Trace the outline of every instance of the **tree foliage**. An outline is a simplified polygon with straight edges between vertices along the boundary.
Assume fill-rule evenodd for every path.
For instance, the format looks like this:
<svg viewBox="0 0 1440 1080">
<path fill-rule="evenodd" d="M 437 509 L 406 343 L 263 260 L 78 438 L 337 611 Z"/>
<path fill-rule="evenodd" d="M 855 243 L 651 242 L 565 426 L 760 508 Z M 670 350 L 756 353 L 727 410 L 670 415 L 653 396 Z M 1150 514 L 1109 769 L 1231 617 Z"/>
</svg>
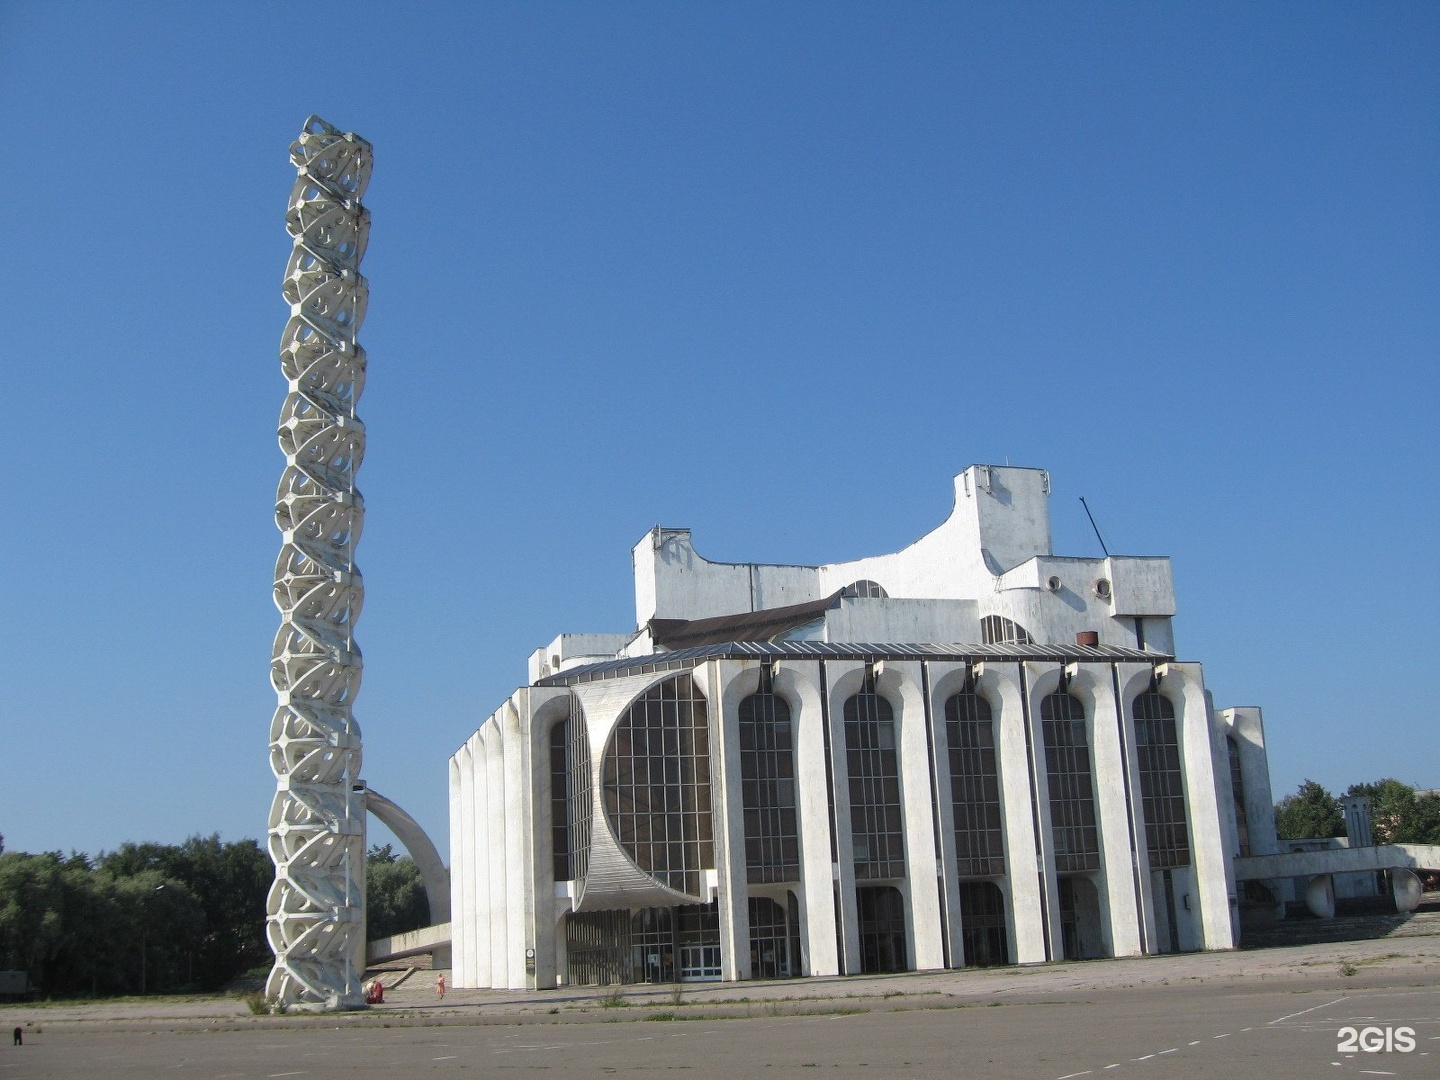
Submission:
<svg viewBox="0 0 1440 1080">
<path fill-rule="evenodd" d="M 410 857 L 396 854 L 390 844 L 381 847 L 372 845 L 367 857 L 367 937 L 373 939 L 387 937 L 428 926 L 431 922 L 428 899 L 419 869 Z"/>
<path fill-rule="evenodd" d="M 1418 792 L 1415 787 L 1393 778 L 1384 778 L 1373 782 L 1352 784 L 1344 793 L 1344 797 L 1365 796 L 1369 801 L 1374 843 L 1378 845 L 1405 843 L 1440 844 L 1440 792 Z M 1314 780 L 1306 780 L 1294 794 L 1285 797 L 1275 806 L 1277 833 L 1281 839 L 1304 839 L 1347 835 L 1339 800 Z"/>
<path fill-rule="evenodd" d="M 1345 832 L 1344 818 L 1337 799 L 1318 782 L 1306 779 L 1294 794 L 1286 796 L 1275 808 L 1276 829 L 1279 838 L 1289 840 L 1344 836 Z"/>
<path fill-rule="evenodd" d="M 1372 783 L 1354 784 L 1345 792 L 1346 796 L 1366 796 L 1369 800 L 1375 844 L 1409 843 L 1440 844 L 1440 795 L 1432 792 L 1420 793 L 1412 786 L 1392 778 L 1385 778 Z"/>
</svg>

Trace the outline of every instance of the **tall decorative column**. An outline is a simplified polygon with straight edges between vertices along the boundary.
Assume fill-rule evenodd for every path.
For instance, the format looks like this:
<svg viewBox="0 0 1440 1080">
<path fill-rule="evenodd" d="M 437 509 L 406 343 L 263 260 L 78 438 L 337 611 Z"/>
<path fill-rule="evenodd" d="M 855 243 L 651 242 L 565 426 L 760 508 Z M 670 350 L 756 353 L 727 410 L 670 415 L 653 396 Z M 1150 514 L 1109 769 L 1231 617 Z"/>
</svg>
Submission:
<svg viewBox="0 0 1440 1080">
<path fill-rule="evenodd" d="M 274 598 L 282 617 L 272 652 L 271 679 L 279 698 L 270 733 L 270 762 L 278 783 L 269 818 L 269 848 L 277 873 L 268 897 L 268 938 L 276 960 L 265 991 L 270 1000 L 286 1008 L 339 1009 L 364 1007 L 362 983 L 365 966 L 365 791 L 361 781 L 361 735 L 351 710 L 361 682 L 362 658 L 353 633 L 363 602 L 363 582 L 354 557 L 363 522 L 363 500 L 354 482 L 365 448 L 365 430 L 355 413 L 364 386 L 366 359 L 355 338 L 365 314 L 369 288 L 358 272 L 369 230 L 369 213 L 360 204 L 372 167 L 371 144 L 311 116 L 290 151 L 298 171 L 285 222 L 294 244 L 283 287 L 292 311 L 281 341 L 280 361 L 289 386 L 277 435 L 287 463 L 277 490 L 276 520 L 284 538 L 275 571 Z"/>
</svg>

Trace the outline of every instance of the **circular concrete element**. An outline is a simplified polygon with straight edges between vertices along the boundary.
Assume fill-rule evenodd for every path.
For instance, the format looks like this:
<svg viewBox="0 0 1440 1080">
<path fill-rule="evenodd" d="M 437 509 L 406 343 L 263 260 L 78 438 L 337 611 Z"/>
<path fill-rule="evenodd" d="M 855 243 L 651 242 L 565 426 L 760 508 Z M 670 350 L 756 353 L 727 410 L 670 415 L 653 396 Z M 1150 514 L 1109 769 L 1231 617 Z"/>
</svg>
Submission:
<svg viewBox="0 0 1440 1080">
<path fill-rule="evenodd" d="M 1391 871 L 1392 890 L 1397 911 L 1408 912 L 1416 910 L 1422 898 L 1423 886 L 1417 875 L 1408 869 L 1396 868 Z"/>
<path fill-rule="evenodd" d="M 1319 918 L 1326 919 L 1333 918 L 1335 914 L 1335 899 L 1332 875 L 1317 875 L 1307 887 L 1305 893 L 1305 903 L 1312 914 Z"/>
</svg>

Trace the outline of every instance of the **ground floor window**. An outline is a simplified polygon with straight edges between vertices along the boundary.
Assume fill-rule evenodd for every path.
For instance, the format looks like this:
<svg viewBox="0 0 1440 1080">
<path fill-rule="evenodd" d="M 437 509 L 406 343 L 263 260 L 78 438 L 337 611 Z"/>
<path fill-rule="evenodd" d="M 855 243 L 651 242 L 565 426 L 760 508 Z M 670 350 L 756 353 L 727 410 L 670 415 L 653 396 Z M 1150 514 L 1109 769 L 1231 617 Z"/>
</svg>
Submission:
<svg viewBox="0 0 1440 1080">
<path fill-rule="evenodd" d="M 752 977 L 756 979 L 791 978 L 804 974 L 801 960 L 798 901 L 793 892 L 788 892 L 786 907 L 770 897 L 749 897 L 750 948 Z"/>
<path fill-rule="evenodd" d="M 991 881 L 969 881 L 960 883 L 962 949 L 965 966 L 992 966 L 1010 964 L 1008 950 L 1008 933 L 1004 896 L 998 885 Z"/>
<path fill-rule="evenodd" d="M 1105 955 L 1097 886 L 1087 875 L 1066 875 L 1059 878 L 1058 887 L 1063 960 L 1100 958 Z"/>
<path fill-rule="evenodd" d="M 567 958 L 567 981 L 573 985 L 598 985 L 716 980 L 722 976 L 717 906 L 712 904 L 568 914 L 565 923 Z"/>
<path fill-rule="evenodd" d="M 863 886 L 856 889 L 862 973 L 898 972 L 908 970 L 905 909 L 903 896 L 895 886 Z"/>
</svg>

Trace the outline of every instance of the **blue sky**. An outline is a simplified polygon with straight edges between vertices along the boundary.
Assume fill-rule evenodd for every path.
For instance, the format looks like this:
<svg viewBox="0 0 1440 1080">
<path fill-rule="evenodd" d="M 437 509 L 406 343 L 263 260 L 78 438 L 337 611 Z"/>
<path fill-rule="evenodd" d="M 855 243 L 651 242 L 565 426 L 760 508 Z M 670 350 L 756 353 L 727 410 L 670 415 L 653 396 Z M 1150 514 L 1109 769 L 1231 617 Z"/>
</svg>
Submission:
<svg viewBox="0 0 1440 1080">
<path fill-rule="evenodd" d="M 689 527 L 710 559 L 821 563 L 898 549 L 944 519 L 952 475 L 974 461 L 1049 468 L 1057 553 L 1099 553 L 1077 497 L 1086 495 L 1113 551 L 1174 557 L 1179 654 L 1202 662 L 1217 703 L 1264 706 L 1277 796 L 1310 776 L 1334 788 L 1385 775 L 1440 787 L 1431 669 L 1440 639 L 1432 582 L 1437 518 L 1437 226 L 1440 222 L 1440 9 L 1432 4 L 117 4 L 9 2 L 0 7 L 0 447 L 0 829 L 10 850 L 112 848 L 124 840 L 262 836 L 273 784 L 267 763 L 275 485 L 284 461 L 276 445 L 289 142 L 312 111 L 373 141 L 366 421 L 363 650 L 366 777 L 446 842 L 446 758 L 525 676 L 525 656 L 560 632 L 633 628 L 629 549 L 652 523 Z"/>
</svg>

